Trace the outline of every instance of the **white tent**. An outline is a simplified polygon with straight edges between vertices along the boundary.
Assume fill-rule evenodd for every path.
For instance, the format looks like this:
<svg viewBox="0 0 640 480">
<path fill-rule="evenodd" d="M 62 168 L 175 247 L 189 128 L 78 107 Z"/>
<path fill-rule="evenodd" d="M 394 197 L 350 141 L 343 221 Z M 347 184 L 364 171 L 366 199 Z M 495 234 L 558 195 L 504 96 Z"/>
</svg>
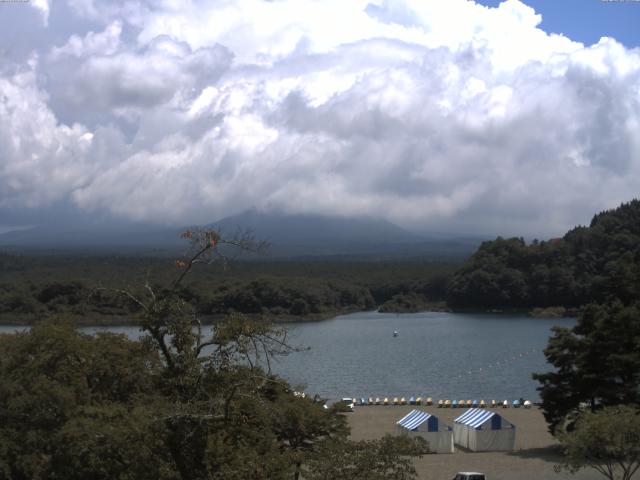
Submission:
<svg viewBox="0 0 640 480">
<path fill-rule="evenodd" d="M 508 422 L 500 415 L 494 411 L 490 411 L 483 409 L 470 409 L 455 419 L 453 431 L 454 439 L 456 444 L 474 451 L 509 451 L 514 449 L 515 441 L 515 426 Z"/>
<path fill-rule="evenodd" d="M 453 433 L 451 428 L 445 425 L 441 425 L 437 417 L 425 412 L 418 410 L 413 410 L 408 414 L 397 422 L 397 427 L 398 433 L 413 436 L 419 436 L 425 439 L 429 444 L 429 448 L 431 452 L 440 453 L 454 453 Z"/>
</svg>

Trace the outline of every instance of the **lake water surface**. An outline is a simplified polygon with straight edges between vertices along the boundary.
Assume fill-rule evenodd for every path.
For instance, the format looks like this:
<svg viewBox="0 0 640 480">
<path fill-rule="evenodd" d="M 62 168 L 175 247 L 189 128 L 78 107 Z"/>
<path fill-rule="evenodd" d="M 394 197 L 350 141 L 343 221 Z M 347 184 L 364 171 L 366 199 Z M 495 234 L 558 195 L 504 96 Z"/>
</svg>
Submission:
<svg viewBox="0 0 640 480">
<path fill-rule="evenodd" d="M 418 395 L 454 399 L 514 399 L 522 397 L 536 401 L 539 397 L 531 373 L 550 370 L 542 351 L 546 347 L 552 325 L 571 327 L 576 323 L 574 319 L 551 319 L 501 314 L 461 314 L 434 312 L 411 314 L 385 314 L 374 312 L 361 312 L 319 322 L 288 324 L 291 344 L 310 348 L 280 359 L 272 366 L 275 371 L 295 385 L 305 385 L 305 391 L 330 399 L 346 396 L 407 396 Z M 140 335 L 137 327 L 84 328 L 88 333 L 106 329 L 127 334 L 132 339 Z M 17 327 L 1 326 L 0 331 L 12 331 Z M 399 336 L 392 336 L 395 329 Z"/>
</svg>

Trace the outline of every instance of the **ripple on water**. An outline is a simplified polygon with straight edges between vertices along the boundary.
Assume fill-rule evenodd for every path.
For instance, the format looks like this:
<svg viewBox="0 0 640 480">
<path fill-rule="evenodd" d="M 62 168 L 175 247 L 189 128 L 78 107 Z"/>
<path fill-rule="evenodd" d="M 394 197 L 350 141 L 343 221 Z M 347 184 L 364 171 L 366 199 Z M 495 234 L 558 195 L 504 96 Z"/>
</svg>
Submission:
<svg viewBox="0 0 640 480">
<path fill-rule="evenodd" d="M 538 400 L 537 383 L 532 380 L 531 373 L 549 370 L 542 351 L 546 346 L 552 325 L 572 326 L 576 321 L 572 319 L 545 319 L 503 314 L 459 314 L 436 312 L 413 314 L 383 314 L 375 312 L 364 312 L 339 317 L 324 322 L 293 324 L 289 326 L 292 342 L 311 347 L 309 351 L 283 358 L 275 365 L 274 370 L 295 384 L 306 384 L 308 393 L 318 393 L 327 398 L 338 398 L 345 395 L 364 396 L 428 395 L 436 398 L 477 399 L 512 399 L 523 397 Z M 398 337 L 393 337 L 393 330 L 399 331 Z"/>
</svg>

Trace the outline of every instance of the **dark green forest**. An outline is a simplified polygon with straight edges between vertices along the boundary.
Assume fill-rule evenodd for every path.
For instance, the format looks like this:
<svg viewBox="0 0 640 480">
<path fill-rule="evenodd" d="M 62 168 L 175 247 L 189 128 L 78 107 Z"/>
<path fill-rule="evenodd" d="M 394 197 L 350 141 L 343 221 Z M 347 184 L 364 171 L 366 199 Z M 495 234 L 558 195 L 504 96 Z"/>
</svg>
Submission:
<svg viewBox="0 0 640 480">
<path fill-rule="evenodd" d="M 499 239 L 483 243 L 478 250 L 455 274 L 449 283 L 446 297 L 449 305 L 454 308 L 525 308 L 559 306 L 573 309 L 595 301 L 602 302 L 615 297 L 625 302 L 640 298 L 640 201 L 634 200 L 615 209 L 596 214 L 588 227 L 580 226 L 568 231 L 564 237 L 545 241 L 534 241 L 528 244 L 521 238 Z"/>
<path fill-rule="evenodd" d="M 484 288 L 484 305 L 522 305 L 581 307 L 576 325 L 572 328 L 554 327 L 545 355 L 553 370 L 533 375 L 538 382 L 544 416 L 552 433 L 559 434 L 573 429 L 585 411 L 596 412 L 610 406 L 625 405 L 640 406 L 640 201 L 634 200 L 615 209 L 595 215 L 589 227 L 576 227 L 560 239 L 548 242 L 535 242 L 527 247 L 521 240 L 498 240 L 483 245 L 462 270 L 456 273 L 449 290 L 453 304 L 476 304 L 482 302 L 477 289 Z M 480 287 L 480 278 L 485 278 L 484 287 Z"/>
<path fill-rule="evenodd" d="M 181 288 L 180 295 L 194 306 L 199 314 L 205 316 L 219 316 L 234 312 L 269 315 L 280 321 L 296 318 L 316 320 L 342 313 L 374 309 L 401 295 L 411 294 L 416 302 L 402 308 L 423 309 L 433 303 L 444 301 L 447 284 L 457 265 L 425 261 L 409 262 L 268 261 L 257 258 L 252 261 L 231 261 L 225 267 L 196 269 Z M 114 289 L 128 288 L 139 289 L 147 283 L 156 286 L 165 285 L 177 270 L 175 262 L 166 258 L 56 256 L 20 256 L 0 254 L 0 318 L 6 323 L 32 323 L 48 316 L 66 314 L 81 323 L 124 321 L 137 311 L 138 306 L 126 298 L 112 293 Z"/>
</svg>

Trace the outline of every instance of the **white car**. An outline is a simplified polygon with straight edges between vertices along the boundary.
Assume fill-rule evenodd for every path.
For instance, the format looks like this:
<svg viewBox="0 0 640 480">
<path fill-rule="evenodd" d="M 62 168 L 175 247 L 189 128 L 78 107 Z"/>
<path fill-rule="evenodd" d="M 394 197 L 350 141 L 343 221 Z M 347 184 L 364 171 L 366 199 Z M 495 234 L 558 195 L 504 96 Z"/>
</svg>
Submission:
<svg viewBox="0 0 640 480">
<path fill-rule="evenodd" d="M 352 398 L 345 398 L 347 397 L 343 398 L 342 397 L 341 401 L 349 410 L 350 411 L 354 411 L 355 404 Z"/>
<path fill-rule="evenodd" d="M 457 473 L 453 480 L 486 480 L 485 475 L 486 474 L 475 472 L 460 472 L 458 473 Z"/>
</svg>

